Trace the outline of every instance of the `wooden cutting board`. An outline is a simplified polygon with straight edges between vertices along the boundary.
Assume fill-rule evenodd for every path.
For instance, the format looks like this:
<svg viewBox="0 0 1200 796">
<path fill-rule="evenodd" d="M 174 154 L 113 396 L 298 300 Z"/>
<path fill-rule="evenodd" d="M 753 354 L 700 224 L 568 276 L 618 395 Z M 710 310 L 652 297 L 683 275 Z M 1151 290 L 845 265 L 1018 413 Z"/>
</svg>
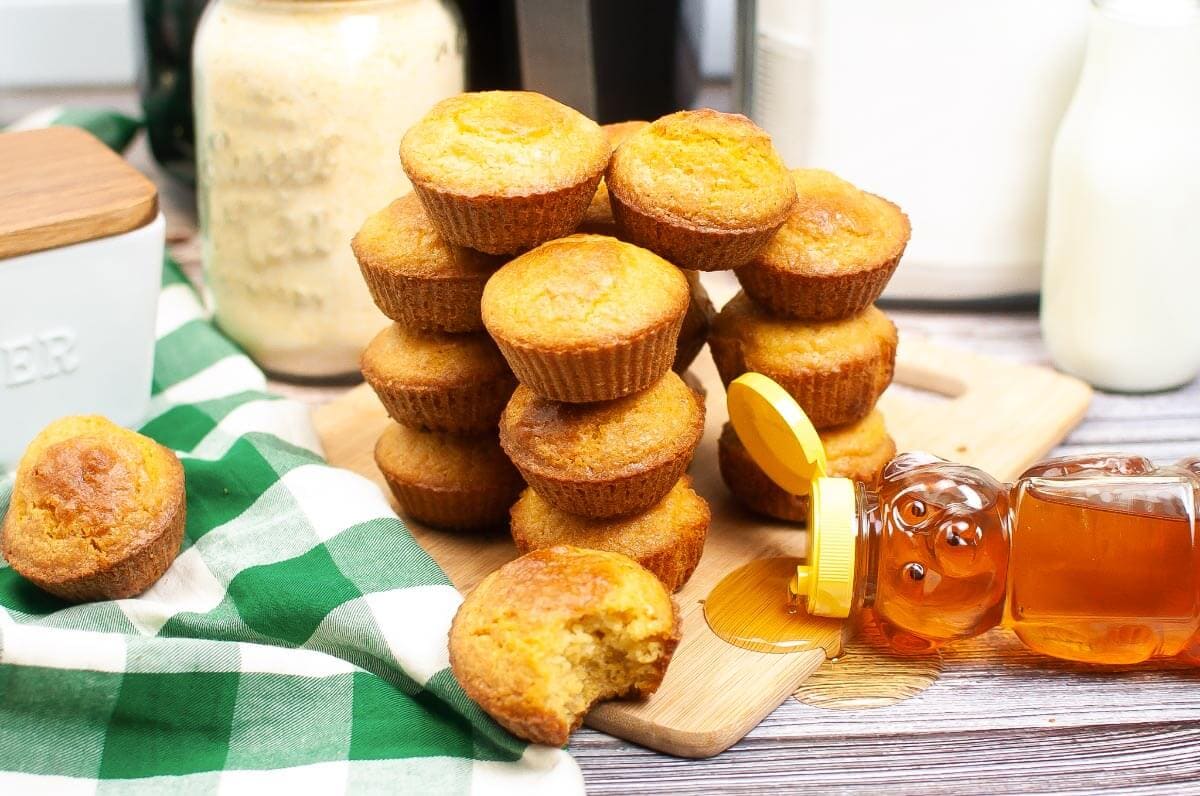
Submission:
<svg viewBox="0 0 1200 796">
<path fill-rule="evenodd" d="M 807 555 L 807 535 L 802 529 L 747 513 L 731 499 L 719 476 L 715 443 L 727 416 L 724 391 L 708 354 L 702 353 L 692 369 L 707 391 L 707 428 L 691 469 L 696 488 L 712 505 L 712 524 L 703 559 L 692 578 L 676 596 L 682 614 L 683 638 L 659 692 L 644 702 L 619 701 L 600 704 L 586 718 L 589 726 L 663 752 L 688 757 L 716 755 L 738 741 L 826 660 L 821 650 L 783 655 L 753 652 L 731 646 L 713 635 L 704 621 L 701 602 L 724 574 L 749 561 L 766 556 Z M 905 336 L 898 352 L 896 383 L 879 403 L 899 450 L 922 450 L 983 468 L 1002 480 L 1010 480 L 1056 445 L 1084 415 L 1091 397 L 1090 387 L 1075 379 L 1044 368 L 1015 364 L 939 347 Z M 315 411 L 314 418 L 331 463 L 354 470 L 384 485 L 373 460 L 373 445 L 389 421 L 370 388 L 364 385 Z M 502 534 L 485 537 L 439 532 L 405 519 L 414 536 L 464 592 L 516 554 L 510 540 Z"/>
</svg>

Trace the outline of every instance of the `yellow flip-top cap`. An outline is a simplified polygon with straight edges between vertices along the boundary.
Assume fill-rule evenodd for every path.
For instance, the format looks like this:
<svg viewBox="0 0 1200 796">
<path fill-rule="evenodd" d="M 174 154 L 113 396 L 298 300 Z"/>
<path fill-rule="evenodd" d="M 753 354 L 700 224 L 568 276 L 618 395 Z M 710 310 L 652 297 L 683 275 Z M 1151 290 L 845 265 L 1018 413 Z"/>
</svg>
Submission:
<svg viewBox="0 0 1200 796">
<path fill-rule="evenodd" d="M 734 380 L 727 389 L 727 402 L 730 419 L 740 440 L 758 466 L 776 483 L 790 494 L 808 495 L 810 485 L 815 479 L 827 475 L 826 455 L 820 437 L 801 407 L 778 383 L 759 373 L 746 373 Z"/>
<path fill-rule="evenodd" d="M 730 419 L 740 440 L 752 458 L 773 481 L 790 494 L 809 495 L 809 517 L 810 551 L 807 564 L 798 566 L 796 577 L 790 585 L 792 592 L 807 599 L 806 609 L 813 614 L 831 617 L 848 617 L 853 604 L 857 528 L 856 493 L 853 480 L 828 477 L 825 453 L 819 435 L 798 403 L 778 384 L 762 374 L 748 372 L 732 382 L 726 392 Z"/>
</svg>

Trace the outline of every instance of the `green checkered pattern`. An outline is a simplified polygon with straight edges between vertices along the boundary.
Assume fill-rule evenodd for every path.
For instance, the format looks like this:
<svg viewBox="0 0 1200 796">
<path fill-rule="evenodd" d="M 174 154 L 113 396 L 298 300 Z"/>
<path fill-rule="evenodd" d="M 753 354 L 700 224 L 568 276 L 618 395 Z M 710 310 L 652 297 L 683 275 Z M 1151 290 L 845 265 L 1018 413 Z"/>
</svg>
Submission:
<svg viewBox="0 0 1200 796">
<path fill-rule="evenodd" d="M 376 485 L 352 473 L 325 465 L 306 407 L 266 394 L 263 373 L 209 323 L 192 288 L 172 262 L 166 262 L 160 302 L 152 410 L 141 431 L 180 453 L 186 475 L 188 519 L 183 549 L 171 569 L 147 593 L 135 599 L 72 606 L 40 591 L 0 561 L 0 793 L 52 792 L 245 792 L 264 787 L 312 792 L 491 793 L 581 793 L 579 769 L 564 750 L 524 744 L 502 730 L 466 697 L 447 667 L 446 634 L 461 598 L 391 510 Z M 6 512 L 12 477 L 0 478 L 0 517 Z"/>
</svg>

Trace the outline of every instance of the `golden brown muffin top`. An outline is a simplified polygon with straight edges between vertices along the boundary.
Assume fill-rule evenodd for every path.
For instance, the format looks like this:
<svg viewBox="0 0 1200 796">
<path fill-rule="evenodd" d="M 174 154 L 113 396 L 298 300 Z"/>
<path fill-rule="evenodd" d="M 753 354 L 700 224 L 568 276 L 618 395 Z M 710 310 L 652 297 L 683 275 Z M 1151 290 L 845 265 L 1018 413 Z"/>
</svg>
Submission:
<svg viewBox="0 0 1200 796">
<path fill-rule="evenodd" d="M 628 121 L 606 124 L 601 127 L 606 136 L 611 146 L 614 150 L 633 134 L 650 125 L 649 121 L 639 120 L 632 120 Z"/>
<path fill-rule="evenodd" d="M 855 423 L 819 432 L 826 452 L 832 475 L 866 481 L 872 480 L 895 453 L 895 446 L 887 431 L 882 413 L 874 409 L 869 415 Z"/>
<path fill-rule="evenodd" d="M 500 447 L 496 434 L 469 435 L 427 431 L 391 423 L 377 442 L 375 454 L 381 469 L 400 480 L 434 489 L 463 489 L 477 483 L 495 484 L 519 481 L 520 477 Z"/>
<path fill-rule="evenodd" d="M 503 446 L 514 460 L 536 472 L 568 478 L 609 477 L 639 472 L 694 448 L 703 432 L 704 405 L 676 373 L 668 371 L 659 381 L 645 391 L 610 401 L 583 404 L 563 403 L 543 398 L 523 385 L 518 386 L 501 418 L 501 435 Z"/>
<path fill-rule="evenodd" d="M 482 318 L 489 332 L 515 344 L 551 348 L 571 348 L 612 345 L 626 342 L 681 318 L 689 301 L 689 285 L 679 269 L 645 249 L 601 235 L 574 235 L 548 242 L 507 263 L 491 277 L 482 296 Z"/>
<path fill-rule="evenodd" d="M 647 214 L 667 220 L 708 228 L 742 230 L 770 227 L 783 220 L 795 200 L 795 187 L 786 166 L 764 131 L 744 116 L 703 109 L 675 113 L 661 118 L 627 138 L 614 153 L 606 176 L 609 192 L 615 192 L 621 200 Z"/>
<path fill-rule="evenodd" d="M 866 359 L 876 356 L 883 344 L 897 345 L 897 332 L 891 321 L 873 305 L 857 315 L 847 319 L 825 322 L 798 321 L 774 316 L 751 301 L 743 292 L 739 292 L 716 316 L 709 339 L 722 338 L 735 341 L 740 346 L 748 366 L 752 367 L 755 360 L 776 363 L 779 367 L 829 369 L 841 362 Z"/>
<path fill-rule="evenodd" d="M 817 169 L 797 169 L 792 172 L 797 192 L 797 201 L 784 224 L 756 260 L 774 268 L 812 275 L 831 275 L 856 272 L 877 267 L 898 257 L 908 242 L 911 230 L 908 218 L 897 206 L 882 198 L 861 190 L 830 172 Z"/>
<path fill-rule="evenodd" d="M 484 332 L 455 334 L 410 330 L 399 324 L 392 324 L 377 334 L 363 352 L 361 360 L 362 371 L 371 373 L 374 380 L 416 387 L 435 387 L 458 386 L 492 380 L 510 375 L 511 370 L 493 340 Z"/>
<path fill-rule="evenodd" d="M 574 110 L 538 93 L 515 91 L 491 91 L 459 94 L 438 103 L 404 135 L 400 151 L 403 167 L 411 180 L 443 191 L 468 196 L 520 196 L 549 192 L 572 186 L 602 173 L 612 152 L 607 138 L 596 123 Z"/>
<path fill-rule="evenodd" d="M 602 179 L 592 200 L 579 226 L 580 231 L 612 234 L 615 228 L 606 182 Z M 615 150 L 624 140 L 637 131 L 649 125 L 647 121 L 634 120 L 603 125 L 602 129 L 608 140 L 611 148 Z"/>
<path fill-rule="evenodd" d="M 402 276 L 434 280 L 488 276 L 504 262 L 504 258 L 485 254 L 471 249 L 450 244 L 440 237 L 415 194 L 409 193 L 368 217 L 350 244 L 358 261 L 367 266 L 392 271 Z"/>
<path fill-rule="evenodd" d="M 668 632 L 674 621 L 674 610 L 670 597 L 656 577 L 628 557 L 617 553 L 562 545 L 535 551 L 509 562 L 485 578 L 467 598 L 455 623 L 460 631 L 478 637 L 491 637 L 495 641 L 512 634 L 514 644 L 521 640 L 536 646 L 538 632 L 552 632 L 583 613 L 623 607 L 628 608 L 631 622 Z"/>
<path fill-rule="evenodd" d="M 691 488 L 691 478 L 685 475 L 658 504 L 643 513 L 627 517 L 595 519 L 568 514 L 548 503 L 533 490 L 526 488 L 511 511 L 513 527 L 520 528 L 521 537 L 533 548 L 566 541 L 581 547 L 596 547 L 621 553 L 636 558 L 648 551 L 661 549 L 678 541 L 680 529 L 706 528 L 711 520 L 708 504 Z"/>
<path fill-rule="evenodd" d="M 830 476 L 848 478 L 869 483 L 875 480 L 884 466 L 894 457 L 896 450 L 894 442 L 887 431 L 882 414 L 876 409 L 861 420 L 848 425 L 824 430 L 818 432 L 824 448 Z M 723 427 L 720 442 L 736 449 L 740 454 L 750 458 L 749 451 L 744 448 L 731 423 L 727 422 Z"/>
<path fill-rule="evenodd" d="M 8 561 L 21 561 L 22 570 L 53 581 L 93 574 L 125 560 L 160 537 L 184 509 L 184 472 L 175 454 L 145 436 L 121 427 L 100 416 L 69 416 L 51 423 L 30 444 L 20 461 L 3 532 L 3 552 Z"/>
</svg>

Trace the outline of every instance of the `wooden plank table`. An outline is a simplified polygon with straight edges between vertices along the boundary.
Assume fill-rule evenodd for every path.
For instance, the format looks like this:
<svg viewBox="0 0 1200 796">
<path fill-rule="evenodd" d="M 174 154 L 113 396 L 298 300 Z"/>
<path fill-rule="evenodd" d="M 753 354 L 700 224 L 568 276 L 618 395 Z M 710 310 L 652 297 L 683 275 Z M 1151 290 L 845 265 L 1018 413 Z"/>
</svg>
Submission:
<svg viewBox="0 0 1200 796">
<path fill-rule="evenodd" d="M 738 744 L 712 760 L 686 760 L 655 753 L 589 729 L 576 733 L 569 747 L 583 770 L 589 793 L 874 792 L 901 793 L 1088 792 L 1119 787 L 1124 792 L 1200 792 L 1200 671 L 1176 668 L 1101 670 L 1059 663 L 1014 651 L 999 670 L 986 645 L 965 643 L 946 652 L 942 674 L 931 687 L 911 699 L 876 709 L 835 710 L 789 699 Z M 1097 394 L 1086 418 L 1055 453 L 1124 449 L 1165 462 L 1200 452 L 1200 381 L 1177 390 L 1149 395 Z M 1032 302 L 1021 305 L 965 308 L 886 306 L 903 335 L 920 335 L 941 343 L 1023 362 L 1048 364 Z M 132 109 L 132 93 L 118 90 L 84 95 L 67 92 L 0 92 L 0 125 L 33 108 L 54 103 L 102 99 Z M 176 253 L 194 277 L 197 273 L 196 248 L 189 238 L 195 222 L 186 195 L 169 186 L 163 196 Z M 344 388 L 315 388 L 273 383 L 276 390 L 316 405 L 337 396 Z M 161 184 L 164 178 L 151 164 L 141 143 L 131 158 Z M 729 294 L 731 276 L 719 274 L 708 277 L 714 293 Z"/>
</svg>

